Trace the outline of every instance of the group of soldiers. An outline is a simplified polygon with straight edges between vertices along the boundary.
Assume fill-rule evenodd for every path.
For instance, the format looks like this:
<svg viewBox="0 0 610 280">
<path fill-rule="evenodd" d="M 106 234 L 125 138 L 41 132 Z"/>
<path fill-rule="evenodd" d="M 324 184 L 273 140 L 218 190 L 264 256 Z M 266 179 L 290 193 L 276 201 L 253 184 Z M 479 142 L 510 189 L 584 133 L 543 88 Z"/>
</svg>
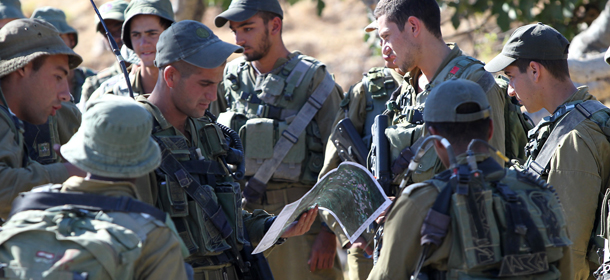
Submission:
<svg viewBox="0 0 610 280">
<path fill-rule="evenodd" d="M 380 0 L 375 9 L 375 19 L 364 32 L 378 32 L 385 66 L 372 68 L 345 93 L 321 61 L 285 47 L 282 37 L 284 15 L 278 0 L 235 0 L 213 21 L 218 28 L 228 25 L 235 37 L 235 44 L 221 41 L 205 24 L 190 20 L 175 22 L 170 0 L 116 0 L 100 5 L 96 31 L 111 34 L 120 56 L 116 65 L 98 72 L 79 66 L 83 59 L 72 50 L 78 42 L 77 32 L 68 25 L 64 11 L 50 7 L 37 8 L 29 19 L 24 17 L 18 0 L 0 0 L 0 216 L 4 221 L 0 235 L 0 278 L 43 279 L 344 279 L 336 248 L 346 248 L 349 279 L 584 279 L 609 277 L 603 238 L 609 238 L 607 181 L 610 175 L 610 110 L 588 93 L 586 86 L 576 88 L 570 79 L 567 61 L 569 41 L 553 28 L 540 22 L 519 27 L 512 33 L 501 53 L 487 64 L 464 54 L 456 44 L 443 41 L 439 6 L 435 0 Z M 341 161 L 354 161 L 370 169 L 393 204 L 352 244 L 333 215 L 315 207 L 300 215 L 265 254 L 251 254 L 286 205 L 298 200 Z M 529 122 L 519 106 L 532 113 L 543 109 L 553 113 L 535 125 Z M 227 61 L 236 52 L 242 57 Z"/>
</svg>

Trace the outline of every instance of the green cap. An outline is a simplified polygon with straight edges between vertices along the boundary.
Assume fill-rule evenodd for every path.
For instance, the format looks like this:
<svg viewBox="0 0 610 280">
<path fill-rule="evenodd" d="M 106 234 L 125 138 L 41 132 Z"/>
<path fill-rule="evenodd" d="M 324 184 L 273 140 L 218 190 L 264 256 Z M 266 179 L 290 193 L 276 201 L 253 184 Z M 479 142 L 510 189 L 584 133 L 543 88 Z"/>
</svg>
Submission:
<svg viewBox="0 0 610 280">
<path fill-rule="evenodd" d="M 159 146 L 151 137 L 152 126 L 153 122 L 152 115 L 143 107 L 131 98 L 112 95 L 106 95 L 88 103 L 86 112 L 82 115 L 82 123 L 79 129 L 67 143 L 61 147 L 61 154 L 68 161 L 80 169 L 91 174 L 113 178 L 138 178 L 153 171 L 161 164 L 161 154 Z"/>
<path fill-rule="evenodd" d="M 283 19 L 283 12 L 278 0 L 233 0 L 227 10 L 218 15 L 215 19 L 215 25 L 218 27 L 222 27 L 228 21 L 242 22 L 254 16 L 257 12 L 262 11 L 271 12 L 276 14 Z"/>
<path fill-rule="evenodd" d="M 132 18 L 138 15 L 155 15 L 175 23 L 173 10 L 172 5 L 169 0 L 132 0 L 129 4 L 125 10 L 125 20 L 122 27 L 122 35 L 121 37 L 124 43 L 128 48 L 133 49 L 130 38 L 129 34 L 125 33 L 126 26 L 128 26 Z"/>
<path fill-rule="evenodd" d="M 553 28 L 547 25 L 541 23 L 537 23 L 519 27 L 513 32 L 505 46 L 503 48 L 502 52 L 493 59 L 485 66 L 485 70 L 492 72 L 496 72 L 501 71 L 519 58 L 542 60 L 558 60 L 567 59 L 568 53 L 569 41 L 563 35 Z"/>
<path fill-rule="evenodd" d="M 476 83 L 469 80 L 455 78 L 444 82 L 433 88 L 426 100 L 423 117 L 425 122 L 470 122 L 490 117 L 491 109 L 485 93 L 481 87 Z M 464 114 L 457 113 L 456 110 L 459 106 L 466 103 L 477 103 L 481 109 L 479 112 Z"/>
<path fill-rule="evenodd" d="M 106 3 L 99 7 L 99 11 L 101 16 L 103 20 L 115 20 L 123 22 L 125 18 L 124 16 L 124 12 L 127 7 L 129 3 L 124 0 L 117 0 Z M 96 30 L 104 35 L 105 32 L 101 23 L 98 16 L 95 17 L 96 26 Z"/>
<path fill-rule="evenodd" d="M 75 40 L 75 47 L 78 43 L 78 36 L 77 32 L 73 27 L 69 26 L 67 22 L 65 13 L 61 10 L 53 7 L 43 7 L 36 9 L 33 13 L 31 17 L 33 19 L 40 19 L 50 23 L 58 30 L 60 34 L 74 34 Z"/>
<path fill-rule="evenodd" d="M 182 60 L 198 67 L 210 69 L 215 68 L 223 64 L 231 54 L 243 52 L 243 48 L 220 40 L 209 28 L 200 22 L 189 20 L 185 20 L 176 23 L 171 26 L 160 35 L 156 48 L 157 50 L 155 62 L 155 66 L 160 68 L 176 61 Z"/>
<path fill-rule="evenodd" d="M 21 5 L 19 0 L 0 0 L 0 19 L 19 18 L 25 18 L 21 10 Z"/>
<path fill-rule="evenodd" d="M 66 45 L 59 35 L 57 29 L 47 22 L 37 19 L 17 19 L 0 28 L 0 78 L 24 66 L 36 58 L 43 55 L 51 55 L 64 54 L 69 56 L 69 66 L 71 69 L 76 68 L 82 62 L 82 58 Z"/>
</svg>

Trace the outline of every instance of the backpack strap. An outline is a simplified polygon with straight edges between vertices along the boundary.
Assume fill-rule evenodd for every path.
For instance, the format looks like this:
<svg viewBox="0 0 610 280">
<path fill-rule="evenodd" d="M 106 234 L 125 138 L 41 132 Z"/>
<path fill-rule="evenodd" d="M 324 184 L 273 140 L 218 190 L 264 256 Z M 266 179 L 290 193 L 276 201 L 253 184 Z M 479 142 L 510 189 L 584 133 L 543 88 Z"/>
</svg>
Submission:
<svg viewBox="0 0 610 280">
<path fill-rule="evenodd" d="M 150 135 L 159 146 L 162 152 L 162 160 L 159 168 L 166 174 L 174 178 L 188 195 L 199 205 L 205 214 L 212 222 L 225 240 L 232 234 L 233 230 L 229 223 L 226 215 L 218 203 L 209 189 L 205 188 L 196 181 L 185 166 L 175 158 L 171 151 L 164 142 L 155 135 Z M 208 165 L 204 171 L 215 173 L 219 173 L 213 170 L 215 165 Z"/>
<path fill-rule="evenodd" d="M 84 193 L 74 193 L 34 192 L 26 192 L 19 195 L 13 202 L 11 211 L 9 214 L 9 219 L 15 214 L 23 211 L 32 210 L 45 210 L 52 207 L 67 205 L 75 206 L 75 208 L 93 211 L 122 212 L 145 213 L 163 222 L 166 220 L 166 213 L 150 205 L 132 198 L 124 196 L 118 197 L 114 197 Z"/>
<path fill-rule="evenodd" d="M 571 105 L 563 106 L 567 112 L 567 115 L 562 119 L 559 122 L 552 131 L 535 159 L 530 162 L 526 168 L 541 175 L 548 173 L 550 160 L 552 157 L 558 145 L 565 137 L 572 130 L 579 124 L 586 119 L 589 119 L 597 112 L 608 108 L 600 102 L 595 100 L 590 100 L 578 103 Z"/>
<path fill-rule="evenodd" d="M 256 200 L 262 197 L 266 190 L 267 184 L 271 177 L 293 145 L 297 143 L 299 135 L 303 132 L 318 111 L 322 106 L 332 91 L 335 87 L 335 82 L 328 72 L 326 72 L 324 79 L 317 87 L 300 110 L 292 122 L 281 134 L 282 137 L 278 140 L 274 147 L 273 157 L 265 161 L 254 175 L 246 184 L 244 191 L 244 195 L 247 200 Z"/>
</svg>

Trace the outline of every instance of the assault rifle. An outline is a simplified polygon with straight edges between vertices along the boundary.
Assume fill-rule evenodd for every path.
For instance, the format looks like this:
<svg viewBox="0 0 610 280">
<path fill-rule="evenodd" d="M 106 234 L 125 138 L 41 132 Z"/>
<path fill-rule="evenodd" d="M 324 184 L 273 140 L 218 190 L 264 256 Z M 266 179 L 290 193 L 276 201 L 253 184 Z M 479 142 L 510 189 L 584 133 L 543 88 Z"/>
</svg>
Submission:
<svg viewBox="0 0 610 280">
<path fill-rule="evenodd" d="M 375 177 L 385 192 L 387 196 L 393 195 L 390 186 L 391 181 L 390 164 L 389 142 L 385 134 L 385 130 L 388 126 L 388 116 L 381 114 L 375 117 L 372 129 L 372 148 L 371 146 L 372 153 L 371 158 L 372 164 L 371 168 Z"/>
</svg>

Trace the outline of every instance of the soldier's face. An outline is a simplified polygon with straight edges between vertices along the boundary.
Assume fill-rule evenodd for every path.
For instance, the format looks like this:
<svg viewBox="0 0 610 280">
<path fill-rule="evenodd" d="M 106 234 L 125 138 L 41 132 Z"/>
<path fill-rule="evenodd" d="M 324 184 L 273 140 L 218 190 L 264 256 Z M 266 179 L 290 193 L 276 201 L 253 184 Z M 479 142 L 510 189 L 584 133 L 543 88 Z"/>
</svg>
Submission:
<svg viewBox="0 0 610 280">
<path fill-rule="evenodd" d="M 194 67 L 195 69 L 190 76 L 185 77 L 185 75 L 178 73 L 175 86 L 172 90 L 176 93 L 171 96 L 177 110 L 183 114 L 193 118 L 199 118 L 203 117 L 211 102 L 215 101 L 217 97 L 217 88 L 222 79 L 223 72 L 225 64 L 213 69 L 209 69 Z"/>
<path fill-rule="evenodd" d="M 389 64 L 393 64 L 398 67 L 401 71 L 406 72 L 413 70 L 416 66 L 416 55 L 418 48 L 413 39 L 414 39 L 411 35 L 410 29 L 405 28 L 402 32 L 398 28 L 397 24 L 388 20 L 384 14 L 377 19 L 379 27 L 379 35 L 381 39 L 382 54 L 384 58 Z"/>
<path fill-rule="evenodd" d="M 512 97 L 516 97 L 522 105 L 526 108 L 528 112 L 537 112 L 543 108 L 543 104 L 539 94 L 536 94 L 534 84 L 532 79 L 531 66 L 523 74 L 518 67 L 514 65 L 510 65 L 504 69 L 504 73 L 510 79 L 508 94 Z"/>
<path fill-rule="evenodd" d="M 119 49 L 122 47 L 121 32 L 121 30 L 123 22 L 121 21 L 114 20 L 110 19 L 105 19 L 104 22 L 109 31 L 113 38 Z M 105 31 L 103 30 L 99 31 L 104 35 L 105 35 Z"/>
<path fill-rule="evenodd" d="M 270 21 L 266 24 L 264 24 L 263 19 L 259 16 L 256 15 L 245 21 L 239 22 L 230 21 L 230 27 L 235 37 L 236 44 L 244 48 L 243 54 L 247 61 L 256 61 L 262 59 L 268 54 L 271 47 L 271 43 L 269 35 L 269 27 Z"/>
<path fill-rule="evenodd" d="M 165 30 L 161 25 L 159 17 L 154 15 L 137 15 L 130 22 L 130 37 L 133 49 L 141 61 L 141 65 L 145 67 L 154 67 L 154 61 L 156 54 L 156 45 L 160 35 Z"/>
<path fill-rule="evenodd" d="M 42 65 L 37 71 L 33 69 L 32 61 L 19 72 L 23 79 L 21 80 L 22 92 L 21 101 L 14 112 L 18 118 L 36 125 L 45 123 L 50 115 L 55 115 L 57 110 L 61 109 L 61 100 L 70 100 L 70 93 L 67 79 L 69 68 L 68 59 L 68 55 L 54 55 L 46 57 Z"/>
</svg>

